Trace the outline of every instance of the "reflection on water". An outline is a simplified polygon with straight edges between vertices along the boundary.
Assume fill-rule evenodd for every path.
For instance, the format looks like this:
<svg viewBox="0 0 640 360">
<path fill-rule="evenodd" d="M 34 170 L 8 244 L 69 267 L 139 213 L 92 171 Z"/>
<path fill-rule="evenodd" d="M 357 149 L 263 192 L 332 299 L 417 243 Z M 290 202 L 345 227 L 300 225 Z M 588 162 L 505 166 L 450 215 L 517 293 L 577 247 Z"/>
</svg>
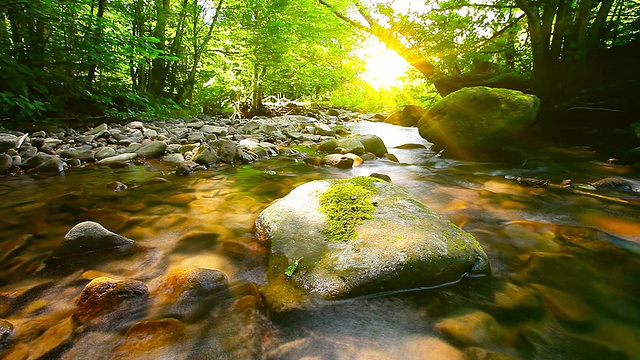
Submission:
<svg viewBox="0 0 640 360">
<path fill-rule="evenodd" d="M 640 246 L 640 209 L 637 194 L 609 192 L 600 197 L 564 189 L 523 187 L 512 179 L 519 176 L 547 179 L 556 184 L 568 178 L 579 184 L 613 176 L 624 179 L 640 191 L 639 177 L 627 169 L 596 161 L 582 149 L 558 149 L 553 161 L 539 155 L 520 164 L 465 163 L 438 158 L 414 129 L 365 122 L 352 125 L 353 133 L 380 135 L 399 163 L 380 158 L 350 170 L 312 167 L 304 163 L 272 159 L 251 165 L 197 172 L 190 177 L 177 177 L 160 163 L 114 169 L 75 169 L 62 176 L 37 176 L 3 177 L 0 182 L 0 317 L 14 325 L 13 339 L 0 338 L 0 347 L 8 358 L 44 355 L 53 358 L 156 358 L 385 359 L 484 359 L 499 355 L 521 358 L 568 359 L 640 358 Z M 311 310 L 271 315 L 264 308 L 258 290 L 264 282 L 265 251 L 252 237 L 253 222 L 262 209 L 300 184 L 317 179 L 365 175 L 383 173 L 426 204 L 476 236 L 491 258 L 493 277 L 469 280 L 444 288 L 328 303 Z M 230 291 L 208 304 L 197 319 L 165 320 L 162 315 L 168 305 L 152 301 L 142 312 L 116 323 L 121 327 L 80 331 L 69 324 L 76 299 L 88 281 L 100 276 L 143 281 L 153 297 L 170 274 L 193 268 L 217 269 L 227 275 Z M 131 254 L 72 259 L 59 268 L 41 268 L 41 262 L 74 224 L 90 219 L 136 242 L 136 251 Z M 131 327 L 131 319 L 146 320 Z"/>
</svg>

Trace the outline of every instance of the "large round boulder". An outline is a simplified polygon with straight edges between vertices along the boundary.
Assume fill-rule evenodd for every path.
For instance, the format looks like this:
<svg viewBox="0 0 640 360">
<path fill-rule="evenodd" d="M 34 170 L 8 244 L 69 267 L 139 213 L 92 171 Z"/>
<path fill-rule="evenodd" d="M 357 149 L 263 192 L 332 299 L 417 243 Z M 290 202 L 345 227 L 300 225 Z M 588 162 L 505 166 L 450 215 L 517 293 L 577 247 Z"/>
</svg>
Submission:
<svg viewBox="0 0 640 360">
<path fill-rule="evenodd" d="M 282 311 L 302 306 L 316 297 L 327 299 L 346 298 L 395 291 L 436 286 L 456 281 L 469 275 L 486 274 L 490 271 L 486 254 L 474 237 L 438 215 L 396 185 L 371 177 L 357 177 L 352 179 L 313 181 L 300 186 L 272 204 L 261 213 L 256 222 L 256 232 L 260 241 L 270 246 L 267 274 L 268 285 L 263 290 L 271 309 Z"/>
<path fill-rule="evenodd" d="M 427 111 L 426 115 L 420 118 L 418 125 L 420 135 L 427 140 L 435 144 L 438 149 L 443 149 L 446 156 L 469 160 L 480 159 L 494 154 L 501 151 L 504 147 L 518 142 L 521 136 L 534 122 L 538 112 L 540 102 L 537 97 L 513 90 L 483 87 L 467 87 L 448 95 Z"/>
</svg>

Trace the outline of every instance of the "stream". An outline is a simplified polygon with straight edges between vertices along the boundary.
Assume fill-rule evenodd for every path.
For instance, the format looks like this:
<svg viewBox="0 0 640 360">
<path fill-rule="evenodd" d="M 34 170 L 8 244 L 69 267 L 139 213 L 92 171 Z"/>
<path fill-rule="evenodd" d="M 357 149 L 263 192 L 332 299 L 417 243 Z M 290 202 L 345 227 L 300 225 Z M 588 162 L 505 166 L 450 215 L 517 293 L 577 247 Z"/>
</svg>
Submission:
<svg viewBox="0 0 640 360">
<path fill-rule="evenodd" d="M 77 167 L 57 176 L 29 175 L 0 177 L 0 317 L 14 325 L 13 339 L 5 339 L 0 331 L 0 358 L 105 359 L 598 359 L 640 359 L 640 174 L 624 166 L 596 160 L 596 155 L 586 148 L 554 148 L 516 164 L 462 162 L 439 157 L 418 134 L 416 129 L 366 122 L 348 123 L 353 133 L 379 135 L 399 162 L 383 159 L 372 160 L 350 170 L 312 166 L 300 161 L 275 157 L 255 163 L 195 172 L 189 176 L 179 176 L 157 161 L 120 168 Z M 475 236 L 488 254 L 493 272 L 491 277 L 467 279 L 446 287 L 324 303 L 309 309 L 279 315 L 265 309 L 258 290 L 265 281 L 266 252 L 252 234 L 255 219 L 264 208 L 297 186 L 312 180 L 367 175 L 381 172 L 432 209 Z M 179 336 L 164 327 L 166 334 L 143 339 L 123 326 L 74 333 L 67 325 L 77 297 L 89 281 L 98 276 L 140 280 L 152 289 L 156 280 L 177 270 L 203 267 L 222 271 L 229 279 L 229 293 L 199 317 L 177 325 Z M 135 241 L 143 251 L 103 261 L 87 258 L 78 265 L 42 270 L 41 263 L 76 223 L 92 219 L 110 230 Z M 518 177 L 546 179 L 556 185 L 567 179 L 586 186 L 571 189 L 527 187 L 514 180 Z M 624 179 L 634 191 L 591 191 L 586 184 L 609 177 Z M 137 320 L 156 320 L 160 310 L 151 305 Z"/>
</svg>

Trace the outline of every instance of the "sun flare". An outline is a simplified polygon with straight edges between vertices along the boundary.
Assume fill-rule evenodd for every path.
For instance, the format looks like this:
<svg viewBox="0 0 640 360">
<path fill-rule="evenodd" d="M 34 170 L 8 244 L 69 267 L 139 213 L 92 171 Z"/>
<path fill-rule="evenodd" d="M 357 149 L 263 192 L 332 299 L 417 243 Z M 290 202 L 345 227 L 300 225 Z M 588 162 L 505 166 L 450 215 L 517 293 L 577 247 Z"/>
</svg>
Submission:
<svg viewBox="0 0 640 360">
<path fill-rule="evenodd" d="M 385 45 L 372 39 L 364 42 L 362 47 L 358 52 L 358 57 L 365 62 L 365 71 L 359 76 L 376 89 L 396 87 L 400 88 L 403 84 L 403 79 L 410 66 L 404 59 L 392 50 L 387 49 Z"/>
</svg>

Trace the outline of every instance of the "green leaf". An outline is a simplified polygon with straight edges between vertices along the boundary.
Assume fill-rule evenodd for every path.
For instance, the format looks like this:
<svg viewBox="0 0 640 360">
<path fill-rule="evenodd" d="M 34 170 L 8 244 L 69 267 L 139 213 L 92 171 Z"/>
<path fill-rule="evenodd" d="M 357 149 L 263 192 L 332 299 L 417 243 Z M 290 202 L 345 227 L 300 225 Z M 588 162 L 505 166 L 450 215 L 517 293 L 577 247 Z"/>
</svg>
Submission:
<svg viewBox="0 0 640 360">
<path fill-rule="evenodd" d="M 303 257 L 300 257 L 300 258 L 286 268 L 285 273 L 285 274 L 287 277 L 291 277 L 296 270 L 301 259 L 302 261 Z"/>
</svg>

